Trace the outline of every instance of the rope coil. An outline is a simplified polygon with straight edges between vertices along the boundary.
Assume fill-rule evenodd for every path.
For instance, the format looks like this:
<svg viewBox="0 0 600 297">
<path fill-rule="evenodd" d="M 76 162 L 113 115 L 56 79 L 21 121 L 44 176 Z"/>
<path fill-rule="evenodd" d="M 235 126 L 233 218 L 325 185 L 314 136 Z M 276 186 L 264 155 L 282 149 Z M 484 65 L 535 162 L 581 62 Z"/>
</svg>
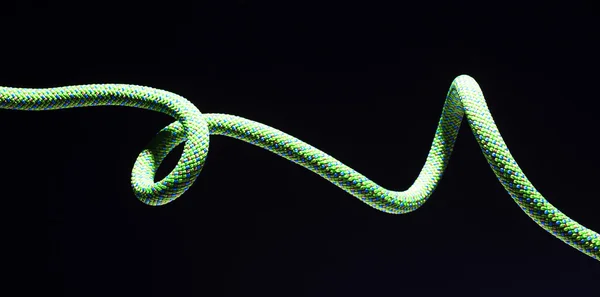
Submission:
<svg viewBox="0 0 600 297">
<path fill-rule="evenodd" d="M 191 187 L 202 170 L 208 151 L 210 135 L 222 135 L 232 137 L 255 145 L 279 155 L 312 171 L 374 208 L 387 213 L 400 214 L 414 211 L 426 202 L 436 188 L 449 161 L 463 117 L 465 117 L 489 165 L 505 189 L 522 210 L 540 226 L 554 236 L 592 258 L 600 261 L 600 235 L 571 219 L 547 201 L 534 187 L 521 170 L 510 153 L 494 122 L 479 86 L 474 79 L 462 74 L 453 81 L 447 95 L 432 145 L 423 168 L 414 183 L 405 191 L 394 191 L 385 189 L 358 172 L 316 148 L 294 137 L 269 126 L 236 116 L 223 114 L 203 114 L 190 102 L 181 96 L 165 91 L 142 86 L 115 84 L 101 84 L 39 89 L 0 87 L 0 108 L 6 109 L 39 111 L 94 106 L 126 106 L 153 110 L 172 116 L 176 121 L 161 130 L 139 155 L 133 167 L 131 182 L 136 197 L 144 203 L 155 206 L 167 204 L 180 196 Z M 161 163 L 171 150 L 185 141 L 183 153 L 174 169 L 162 180 L 155 182 L 155 175 Z"/>
</svg>

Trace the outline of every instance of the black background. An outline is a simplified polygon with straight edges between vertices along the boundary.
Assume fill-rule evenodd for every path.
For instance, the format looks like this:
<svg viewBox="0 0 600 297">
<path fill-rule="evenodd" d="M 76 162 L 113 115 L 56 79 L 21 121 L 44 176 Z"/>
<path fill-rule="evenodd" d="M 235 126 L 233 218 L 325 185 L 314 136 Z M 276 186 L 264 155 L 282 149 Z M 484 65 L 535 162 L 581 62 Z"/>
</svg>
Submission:
<svg viewBox="0 0 600 297">
<path fill-rule="evenodd" d="M 408 189 L 423 166 L 450 82 L 459 74 L 468 74 L 478 81 L 501 133 L 521 168 L 548 200 L 575 220 L 596 231 L 600 230 L 598 193 L 597 86 L 599 76 L 598 14 L 591 1 L 566 4 L 452 1 L 399 4 L 395 1 L 279 1 L 147 2 L 134 5 L 121 2 L 36 3 L 21 1 L 0 12 L 0 85 L 18 87 L 49 87 L 95 83 L 123 83 L 144 85 L 171 91 L 190 99 L 203 113 L 227 113 L 258 121 L 289 133 L 321 149 L 385 187 L 396 190 Z M 3 228 L 5 283 L 24 283 L 18 288 L 66 296 L 439 296 L 469 295 L 490 296 L 598 296 L 599 262 L 559 241 L 536 225 L 511 200 L 489 168 L 467 125 L 463 124 L 448 170 L 429 202 L 413 213 L 397 216 L 376 211 L 311 172 L 259 148 L 227 137 L 212 136 L 207 163 L 195 185 L 175 202 L 162 207 L 148 207 L 137 200 L 129 186 L 130 171 L 139 152 L 161 128 L 173 121 L 168 116 L 134 108 L 101 107 L 43 112 L 1 110 L 3 211 L 7 222 Z M 159 177 L 167 175 L 182 151 L 178 147 L 161 167 Z"/>
</svg>

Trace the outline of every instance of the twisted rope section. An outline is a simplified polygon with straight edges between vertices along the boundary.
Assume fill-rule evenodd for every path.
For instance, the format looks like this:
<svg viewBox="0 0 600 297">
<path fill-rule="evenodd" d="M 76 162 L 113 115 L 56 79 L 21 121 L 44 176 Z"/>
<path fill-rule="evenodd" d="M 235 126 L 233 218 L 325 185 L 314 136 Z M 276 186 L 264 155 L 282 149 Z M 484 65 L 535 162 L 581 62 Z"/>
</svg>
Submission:
<svg viewBox="0 0 600 297">
<path fill-rule="evenodd" d="M 0 108 L 22 110 L 46 110 L 93 106 L 114 105 L 142 108 L 165 113 L 177 120 L 161 130 L 140 154 L 133 167 L 131 182 L 136 198 L 149 205 L 163 205 L 172 201 L 184 193 L 193 183 L 203 167 L 208 152 L 209 134 L 223 135 L 239 139 L 275 153 L 318 174 L 375 209 L 388 213 L 399 214 L 413 211 L 425 203 L 437 186 L 448 163 L 462 120 L 464 116 L 495 175 L 512 198 L 526 214 L 545 230 L 569 245 L 599 261 L 600 259 L 600 235 L 571 219 L 547 201 L 534 187 L 524 174 L 510 153 L 494 122 L 478 84 L 470 76 L 462 75 L 454 80 L 447 95 L 432 145 L 423 168 L 414 183 L 406 191 L 394 191 L 383 188 L 360 173 L 314 147 L 294 137 L 269 126 L 236 116 L 223 114 L 203 114 L 191 103 L 182 97 L 166 91 L 141 86 L 112 84 L 102 85 L 88 85 L 41 89 L 33 89 L 0 87 Z M 158 182 L 154 181 L 157 169 L 170 151 L 185 141 L 183 154 L 171 173 Z"/>
<path fill-rule="evenodd" d="M 209 144 L 209 134 L 207 125 L 200 112 L 192 103 L 180 96 L 166 91 L 140 86 L 113 84 L 97 84 L 40 89 L 0 87 L 0 108 L 7 109 L 37 111 L 96 106 L 126 106 L 151 110 L 163 113 L 175 118 L 176 122 L 161 130 L 158 134 L 140 154 L 133 168 L 131 181 L 135 195 L 141 201 L 149 205 L 162 205 L 174 200 L 186 191 L 193 183 L 199 174 L 204 164 Z M 155 182 L 154 177 L 159 165 L 169 151 L 185 140 L 185 144 L 183 153 L 173 171 L 160 181 Z"/>
</svg>

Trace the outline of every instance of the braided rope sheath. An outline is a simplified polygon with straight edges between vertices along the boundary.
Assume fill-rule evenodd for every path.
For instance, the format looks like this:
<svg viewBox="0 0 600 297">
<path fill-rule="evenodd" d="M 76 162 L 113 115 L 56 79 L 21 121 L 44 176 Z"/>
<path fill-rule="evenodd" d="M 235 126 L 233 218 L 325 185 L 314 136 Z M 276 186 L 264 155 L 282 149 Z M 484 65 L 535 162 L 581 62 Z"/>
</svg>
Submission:
<svg viewBox="0 0 600 297">
<path fill-rule="evenodd" d="M 203 114 L 191 103 L 182 97 L 166 91 L 140 86 L 114 84 L 73 86 L 42 89 L 0 87 L 0 108 L 20 110 L 49 110 L 79 107 L 115 105 L 142 108 L 165 113 L 177 120 L 161 130 L 138 157 L 133 167 L 131 182 L 136 198 L 149 205 L 163 205 L 172 201 L 184 193 L 193 183 L 203 167 L 208 152 L 209 134 L 223 135 L 242 140 L 275 153 L 316 173 L 374 208 L 387 213 L 400 214 L 410 212 L 420 207 L 430 196 L 438 184 L 446 167 L 456 139 L 463 116 L 465 116 L 490 166 L 501 183 L 519 207 L 541 227 L 564 242 L 595 259 L 600 260 L 600 235 L 572 220 L 546 200 L 533 186 L 523 173 L 510 153 L 494 122 L 478 84 L 470 76 L 462 75 L 453 80 L 447 96 L 431 148 L 423 168 L 412 186 L 407 191 L 393 191 L 385 189 L 356 171 L 321 151 L 291 136 L 269 126 L 236 116 L 223 114 Z M 154 181 L 155 174 L 160 164 L 170 151 L 185 140 L 183 155 L 171 173 L 159 182 Z"/>
</svg>

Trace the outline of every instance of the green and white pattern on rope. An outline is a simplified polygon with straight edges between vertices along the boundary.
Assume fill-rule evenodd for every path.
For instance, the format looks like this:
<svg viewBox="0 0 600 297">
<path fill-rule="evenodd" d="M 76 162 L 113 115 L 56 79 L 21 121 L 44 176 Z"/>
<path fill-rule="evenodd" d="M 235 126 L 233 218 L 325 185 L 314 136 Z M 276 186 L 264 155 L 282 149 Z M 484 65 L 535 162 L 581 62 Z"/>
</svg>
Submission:
<svg viewBox="0 0 600 297">
<path fill-rule="evenodd" d="M 463 75 L 456 78 L 452 83 L 446 99 L 433 142 L 424 166 L 412 186 L 407 191 L 392 191 L 384 188 L 332 157 L 302 141 L 269 126 L 236 116 L 223 114 L 202 114 L 192 103 L 180 96 L 166 91 L 141 86 L 114 84 L 86 85 L 39 89 L 0 87 L 0 108 L 19 110 L 49 110 L 79 107 L 116 105 L 148 109 L 164 113 L 173 117 L 177 120 L 161 130 L 140 154 L 134 165 L 131 181 L 136 198 L 149 205 L 163 205 L 172 201 L 184 193 L 195 181 L 203 167 L 208 151 L 210 134 L 223 135 L 239 139 L 275 153 L 316 173 L 374 208 L 387 213 L 400 214 L 410 212 L 420 207 L 430 196 L 438 184 L 446 167 L 456 139 L 462 118 L 466 115 L 467 120 L 488 162 L 496 176 L 513 199 L 530 218 L 547 231 L 564 242 L 595 259 L 600 260 L 600 235 L 572 220 L 546 200 L 528 180 L 511 155 L 496 126 L 479 87 L 475 80 L 468 76 Z M 181 142 L 185 142 L 182 156 L 171 173 L 159 182 L 154 181 L 156 171 L 167 154 Z"/>
</svg>

